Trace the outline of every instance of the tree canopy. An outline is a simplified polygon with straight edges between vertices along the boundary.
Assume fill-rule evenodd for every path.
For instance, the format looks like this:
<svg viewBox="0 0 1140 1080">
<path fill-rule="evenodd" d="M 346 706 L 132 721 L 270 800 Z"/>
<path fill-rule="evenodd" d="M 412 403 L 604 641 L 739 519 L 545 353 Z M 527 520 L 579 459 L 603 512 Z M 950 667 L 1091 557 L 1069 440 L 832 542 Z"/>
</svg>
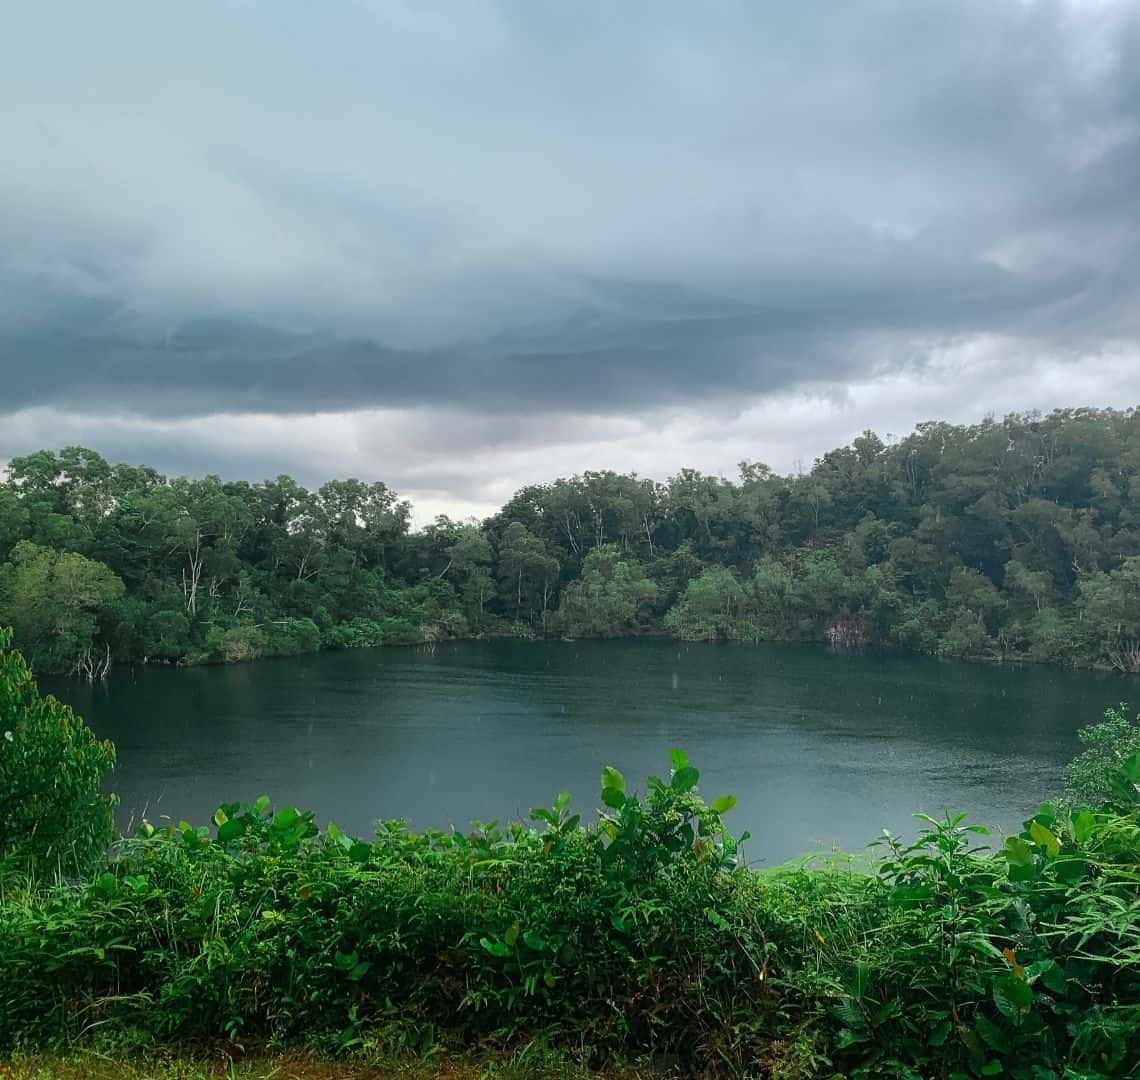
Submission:
<svg viewBox="0 0 1140 1080">
<path fill-rule="evenodd" d="M 890 647 L 970 658 L 1011 658 L 1140 670 L 1140 413 L 1083 409 L 1005 417 L 969 426 L 926 422 L 905 438 L 889 442 L 869 432 L 819 458 L 806 474 L 781 476 L 755 460 L 742 462 L 735 480 L 685 469 L 663 482 L 601 470 L 521 489 L 497 514 L 482 523 L 442 519 L 414 532 L 408 504 L 382 482 L 334 479 L 311 492 L 286 475 L 261 482 L 163 476 L 149 467 L 109 463 L 89 448 L 48 449 L 13 459 L 0 490 L 0 617 L 40 669 L 68 670 L 104 654 L 116 661 L 220 661 L 307 650 L 493 634 L 603 636 L 669 632 L 681 638 L 814 641 Z"/>
</svg>

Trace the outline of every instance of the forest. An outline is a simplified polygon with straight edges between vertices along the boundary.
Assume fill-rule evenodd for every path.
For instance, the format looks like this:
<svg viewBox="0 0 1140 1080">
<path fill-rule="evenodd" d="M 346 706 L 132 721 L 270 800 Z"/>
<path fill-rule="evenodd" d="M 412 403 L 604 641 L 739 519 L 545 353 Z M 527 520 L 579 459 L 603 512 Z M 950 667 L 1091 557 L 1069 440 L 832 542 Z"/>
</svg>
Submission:
<svg viewBox="0 0 1140 1080">
<path fill-rule="evenodd" d="M 310 651 L 488 636 L 585 638 L 667 634 L 686 640 L 825 642 L 839 648 L 876 647 L 978 660 L 1044 662 L 1140 673 L 1140 412 L 1130 408 L 1012 415 L 968 426 L 931 421 L 890 442 L 870 432 L 820 457 L 807 472 L 781 476 L 759 462 L 741 462 L 735 480 L 684 469 L 664 482 L 600 470 L 521 489 L 498 513 L 481 523 L 443 518 L 413 531 L 409 504 L 381 481 L 331 480 L 312 492 L 285 475 L 261 482 L 164 476 L 147 466 L 110 463 L 89 448 L 47 449 L 11 459 L 0 487 L 0 618 L 37 670 L 99 678 L 116 664 L 233 662 Z"/>
</svg>

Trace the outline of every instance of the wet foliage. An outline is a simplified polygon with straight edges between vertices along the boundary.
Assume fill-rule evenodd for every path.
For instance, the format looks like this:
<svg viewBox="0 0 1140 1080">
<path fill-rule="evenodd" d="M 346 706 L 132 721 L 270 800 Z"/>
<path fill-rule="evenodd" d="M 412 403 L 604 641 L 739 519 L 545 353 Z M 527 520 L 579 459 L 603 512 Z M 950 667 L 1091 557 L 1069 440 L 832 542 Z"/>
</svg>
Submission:
<svg viewBox="0 0 1140 1080">
<path fill-rule="evenodd" d="M 604 469 L 523 488 L 485 522 L 440 519 L 413 532 L 410 506 L 383 483 L 336 479 L 310 491 L 286 475 L 260 483 L 163 476 L 148 467 L 109 463 L 91 449 L 72 447 L 13 458 L 0 488 L 0 623 L 10 624 L 37 671 L 73 671 L 93 679 L 122 662 L 235 662 L 314 651 L 498 635 L 608 638 L 665 632 L 686 640 L 817 641 L 844 648 L 872 646 L 981 660 L 1013 660 L 1140 671 L 1140 415 L 1134 411 L 1072 409 L 963 426 L 930 422 L 898 441 L 869 432 L 820 457 L 807 472 L 782 477 L 758 462 L 742 462 L 736 480 L 685 469 L 663 482 Z"/>
</svg>

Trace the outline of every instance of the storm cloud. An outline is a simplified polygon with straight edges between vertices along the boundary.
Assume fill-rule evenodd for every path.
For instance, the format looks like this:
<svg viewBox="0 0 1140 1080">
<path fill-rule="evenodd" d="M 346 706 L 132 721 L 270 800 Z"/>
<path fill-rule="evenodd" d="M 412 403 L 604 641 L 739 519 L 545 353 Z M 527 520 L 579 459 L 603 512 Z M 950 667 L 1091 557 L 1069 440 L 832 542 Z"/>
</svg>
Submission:
<svg viewBox="0 0 1140 1080">
<path fill-rule="evenodd" d="M 0 458 L 27 450 L 51 428 L 120 455 L 190 470 L 276 472 L 301 455 L 311 472 L 373 471 L 439 502 L 482 507 L 493 495 L 469 466 L 497 462 L 493 490 L 529 478 L 524 460 L 567 474 L 598 455 L 679 424 L 689 434 L 652 454 L 624 451 L 648 471 L 667 469 L 679 444 L 719 466 L 749 431 L 751 453 L 780 467 L 864 427 L 923 419 L 931 387 L 951 411 L 946 356 L 966 356 L 995 395 L 969 394 L 970 408 L 1135 403 L 1140 391 L 1140 9 L 1128 2 L 833 3 L 442 3 L 378 0 L 47 3 L 5 6 L 0 46 Z M 746 420 L 791 403 L 829 421 L 794 448 Z M 1064 371 L 1057 399 L 1005 400 L 997 387 L 1039 388 Z M 899 385 L 913 387 L 910 415 L 874 409 Z M 371 431 L 379 423 L 393 438 L 329 439 L 330 429 Z"/>
</svg>

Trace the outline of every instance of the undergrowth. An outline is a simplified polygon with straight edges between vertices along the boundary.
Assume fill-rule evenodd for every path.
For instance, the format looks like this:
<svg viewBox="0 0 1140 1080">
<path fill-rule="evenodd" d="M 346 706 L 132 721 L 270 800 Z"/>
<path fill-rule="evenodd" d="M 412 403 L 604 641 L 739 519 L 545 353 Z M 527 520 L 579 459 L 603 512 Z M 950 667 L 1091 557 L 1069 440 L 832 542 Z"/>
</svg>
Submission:
<svg viewBox="0 0 1140 1080">
<path fill-rule="evenodd" d="M 321 1055 L 410 1054 L 422 1058 L 475 1045 L 511 1046 L 527 1039 L 568 1052 L 583 1066 L 620 1058 L 653 1061 L 663 1069 L 747 1075 L 1110 1077 L 1135 1075 L 1140 1051 L 1140 829 L 1136 792 L 1140 761 L 1127 761 L 1115 779 L 1114 802 L 1093 809 L 1047 804 L 995 853 L 985 848 L 985 830 L 958 817 L 927 819 L 913 844 L 887 836 L 871 871 L 803 865 L 761 874 L 740 866 L 737 842 L 723 825 L 731 797 L 705 802 L 697 792 L 698 772 L 675 750 L 668 780 L 650 778 L 643 796 L 628 790 L 620 772 L 604 770 L 599 820 L 583 824 L 564 793 L 525 824 L 477 823 L 470 832 L 413 832 L 400 822 L 383 823 L 369 842 L 315 826 L 313 813 L 255 803 L 223 805 L 209 827 L 149 827 L 118 844 L 103 866 L 83 880 L 44 880 L 10 869 L 0 891 L 0 1045 L 18 1050 L 227 1041 L 277 1048 L 301 1043 Z"/>
</svg>

